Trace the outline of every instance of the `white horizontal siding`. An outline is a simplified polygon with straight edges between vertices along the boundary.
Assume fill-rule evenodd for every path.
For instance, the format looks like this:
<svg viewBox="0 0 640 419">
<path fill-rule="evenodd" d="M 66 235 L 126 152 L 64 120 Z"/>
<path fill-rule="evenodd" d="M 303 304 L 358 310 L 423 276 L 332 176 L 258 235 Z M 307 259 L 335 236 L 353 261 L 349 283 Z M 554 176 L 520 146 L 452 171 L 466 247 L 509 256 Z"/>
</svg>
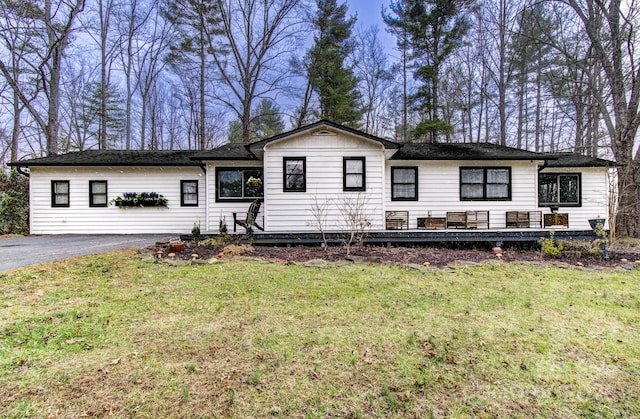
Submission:
<svg viewBox="0 0 640 419">
<path fill-rule="evenodd" d="M 579 230 L 590 229 L 588 219 L 595 219 L 599 216 L 602 218 L 607 218 L 607 224 L 604 228 L 608 228 L 608 205 L 610 194 L 609 173 L 609 169 L 605 168 L 555 168 L 551 169 L 546 169 L 541 173 L 581 173 L 581 206 L 577 207 L 560 207 L 558 212 L 569 214 L 569 228 Z M 545 212 L 549 212 L 547 208 L 542 208 Z"/>
<path fill-rule="evenodd" d="M 83 233 L 102 234 L 170 233 L 190 233 L 195 222 L 203 223 L 205 218 L 205 203 L 206 179 L 202 170 L 197 167 L 98 167 L 91 168 L 77 167 L 43 168 L 33 167 L 30 172 L 31 226 L 31 234 L 79 234 Z M 168 207 L 164 208 L 151 207 L 122 209 L 111 205 L 107 207 L 89 207 L 89 180 L 107 180 L 108 201 L 127 192 L 156 192 L 168 199 Z M 70 207 L 52 208 L 51 203 L 51 180 L 68 180 L 70 191 Z M 195 207 L 181 207 L 180 180 L 198 180 L 199 205 Z"/>
<path fill-rule="evenodd" d="M 370 229 L 382 229 L 384 216 L 384 157 L 383 148 L 379 143 L 341 133 L 333 135 L 303 135 L 267 145 L 264 155 L 265 175 L 265 209 L 266 227 L 272 232 L 293 231 L 319 231 L 321 222 L 325 231 L 344 230 L 347 223 L 344 210 L 348 203 L 357 203 L 362 208 L 363 216 L 371 224 Z M 284 157 L 306 157 L 306 192 L 283 192 L 283 161 Z M 366 161 L 366 192 L 343 192 L 343 157 L 364 157 Z M 325 207 L 323 222 L 314 216 L 313 208 Z"/>
<path fill-rule="evenodd" d="M 490 228 L 504 228 L 506 224 L 505 212 L 517 210 L 528 211 L 537 210 L 537 166 L 535 162 L 507 161 L 485 162 L 455 161 L 405 161 L 401 162 L 392 160 L 386 162 L 387 172 L 385 177 L 386 185 L 386 210 L 397 211 L 409 211 L 409 228 L 417 228 L 417 217 L 426 217 L 430 214 L 434 217 L 445 217 L 447 211 L 488 210 L 490 217 Z M 460 201 L 460 167 L 474 167 L 511 167 L 511 200 L 505 201 Z M 391 201 L 391 169 L 394 166 L 418 167 L 418 201 Z"/>
</svg>

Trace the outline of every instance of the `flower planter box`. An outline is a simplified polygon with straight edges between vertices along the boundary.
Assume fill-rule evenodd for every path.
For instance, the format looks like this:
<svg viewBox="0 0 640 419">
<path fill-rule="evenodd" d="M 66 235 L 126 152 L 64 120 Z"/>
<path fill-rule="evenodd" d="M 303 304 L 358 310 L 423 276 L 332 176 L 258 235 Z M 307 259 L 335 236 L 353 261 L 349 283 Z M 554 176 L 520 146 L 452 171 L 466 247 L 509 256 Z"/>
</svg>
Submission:
<svg viewBox="0 0 640 419">
<path fill-rule="evenodd" d="M 114 201 L 114 205 L 118 207 L 165 207 L 168 205 L 164 202 L 160 201 Z"/>
<path fill-rule="evenodd" d="M 112 205 L 122 208 L 147 207 L 167 207 L 168 201 L 164 196 L 154 192 L 144 192 L 140 193 L 128 192 L 121 196 L 117 197 L 110 202 Z"/>
</svg>

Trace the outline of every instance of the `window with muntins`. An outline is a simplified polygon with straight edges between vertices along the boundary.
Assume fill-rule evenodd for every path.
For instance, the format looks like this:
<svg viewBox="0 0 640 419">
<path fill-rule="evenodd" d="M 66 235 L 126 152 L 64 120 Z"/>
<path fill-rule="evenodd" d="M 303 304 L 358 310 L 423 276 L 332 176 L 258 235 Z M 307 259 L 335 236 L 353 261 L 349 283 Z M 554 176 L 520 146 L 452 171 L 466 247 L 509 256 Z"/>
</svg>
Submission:
<svg viewBox="0 0 640 419">
<path fill-rule="evenodd" d="M 511 200 L 511 168 L 507 167 L 489 168 L 475 168 L 460 168 L 460 198 L 462 201 L 469 200 Z"/>
<path fill-rule="evenodd" d="M 51 183 L 51 191 L 52 207 L 70 207 L 69 184 L 69 180 L 52 180 Z"/>
<path fill-rule="evenodd" d="M 538 198 L 539 206 L 581 206 L 581 177 L 579 173 L 546 173 L 539 175 L 538 184 Z"/>
<path fill-rule="evenodd" d="M 283 174 L 284 172 L 283 189 L 286 192 L 306 192 L 306 158 L 302 157 L 291 158 L 286 156 L 283 160 Z"/>
<path fill-rule="evenodd" d="M 216 201 L 252 201 L 263 196 L 263 168 L 216 168 Z"/>
<path fill-rule="evenodd" d="M 107 181 L 89 181 L 89 203 L 90 207 L 107 207 L 108 203 L 107 190 Z"/>
<path fill-rule="evenodd" d="M 394 201 L 418 201 L 418 167 L 391 167 L 391 199 Z"/>
<path fill-rule="evenodd" d="M 181 206 L 198 206 L 198 180 L 181 180 Z"/>
<path fill-rule="evenodd" d="M 343 160 L 343 191 L 366 191 L 366 162 L 365 157 L 345 157 Z"/>
</svg>

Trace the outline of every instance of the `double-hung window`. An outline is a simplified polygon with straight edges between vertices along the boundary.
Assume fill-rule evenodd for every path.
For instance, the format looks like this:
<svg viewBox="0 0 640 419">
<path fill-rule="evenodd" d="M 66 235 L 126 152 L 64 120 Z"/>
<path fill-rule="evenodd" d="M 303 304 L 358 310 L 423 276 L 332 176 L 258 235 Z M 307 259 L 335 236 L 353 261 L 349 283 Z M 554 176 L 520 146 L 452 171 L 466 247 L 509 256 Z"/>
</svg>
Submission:
<svg viewBox="0 0 640 419">
<path fill-rule="evenodd" d="M 216 201 L 237 201 L 252 201 L 263 196 L 263 186 L 262 182 L 263 176 L 263 169 L 254 167 L 252 168 L 232 168 L 220 167 L 216 169 Z"/>
<path fill-rule="evenodd" d="M 391 167 L 391 199 L 394 201 L 418 201 L 418 167 Z"/>
<path fill-rule="evenodd" d="M 181 206 L 198 206 L 198 180 L 181 180 Z"/>
<path fill-rule="evenodd" d="M 545 173 L 539 175 L 538 184 L 538 198 L 539 206 L 581 206 L 581 177 L 579 173 Z"/>
<path fill-rule="evenodd" d="M 284 176 L 283 183 L 283 190 L 286 192 L 306 192 L 306 157 L 283 157 L 283 172 Z"/>
<path fill-rule="evenodd" d="M 460 167 L 460 201 L 485 200 L 511 200 L 511 167 L 484 168 L 472 167 Z"/>
<path fill-rule="evenodd" d="M 366 162 L 365 157 L 345 157 L 343 160 L 343 191 L 366 191 Z"/>
<path fill-rule="evenodd" d="M 107 181 L 95 181 L 89 181 L 89 203 L 90 207 L 105 207 L 108 205 L 107 194 Z"/>
<path fill-rule="evenodd" d="M 51 203 L 52 207 L 70 207 L 70 197 L 69 180 L 51 180 Z"/>
</svg>

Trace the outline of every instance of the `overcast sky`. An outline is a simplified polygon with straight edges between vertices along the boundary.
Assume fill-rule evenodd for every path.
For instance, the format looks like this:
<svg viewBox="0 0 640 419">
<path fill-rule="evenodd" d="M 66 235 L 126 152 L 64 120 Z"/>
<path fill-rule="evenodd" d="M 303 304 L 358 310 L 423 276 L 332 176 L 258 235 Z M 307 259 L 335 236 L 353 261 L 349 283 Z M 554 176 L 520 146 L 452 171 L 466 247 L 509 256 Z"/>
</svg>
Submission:
<svg viewBox="0 0 640 419">
<path fill-rule="evenodd" d="M 390 0 L 347 0 L 346 2 L 348 6 L 350 15 L 357 14 L 358 21 L 357 25 L 365 27 L 369 27 L 375 24 L 379 29 L 379 35 L 380 39 L 387 48 L 387 53 L 392 54 L 394 52 L 390 50 L 395 46 L 395 40 L 391 35 L 387 33 L 386 28 L 381 16 L 381 12 L 383 5 L 387 10 L 387 14 L 388 12 Z"/>
</svg>

